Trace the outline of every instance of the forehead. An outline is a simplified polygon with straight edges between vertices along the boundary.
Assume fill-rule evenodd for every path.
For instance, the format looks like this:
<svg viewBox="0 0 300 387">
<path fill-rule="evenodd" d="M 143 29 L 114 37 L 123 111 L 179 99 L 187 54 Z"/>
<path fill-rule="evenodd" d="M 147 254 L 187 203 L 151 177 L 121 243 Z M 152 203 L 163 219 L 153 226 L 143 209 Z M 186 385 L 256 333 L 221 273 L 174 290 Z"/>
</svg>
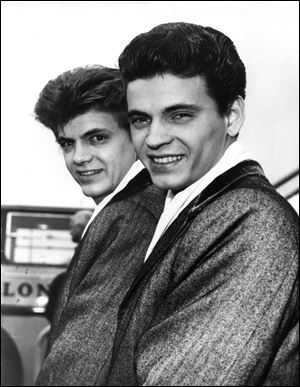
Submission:
<svg viewBox="0 0 300 387">
<path fill-rule="evenodd" d="M 65 125 L 61 128 L 58 129 L 58 134 L 61 136 L 69 136 L 82 135 L 91 130 L 97 129 L 101 130 L 114 131 L 119 129 L 118 123 L 113 114 L 112 113 L 96 111 L 91 111 L 78 115 L 72 119 Z"/>
<path fill-rule="evenodd" d="M 128 83 L 127 90 L 127 95 L 128 109 L 130 110 L 134 109 L 146 111 L 150 109 L 158 109 L 160 110 L 172 105 L 181 104 L 211 104 L 215 102 L 208 96 L 205 78 L 198 76 L 187 78 L 182 78 L 169 74 L 164 74 L 162 75 L 158 75 L 148 79 L 138 79 Z"/>
</svg>

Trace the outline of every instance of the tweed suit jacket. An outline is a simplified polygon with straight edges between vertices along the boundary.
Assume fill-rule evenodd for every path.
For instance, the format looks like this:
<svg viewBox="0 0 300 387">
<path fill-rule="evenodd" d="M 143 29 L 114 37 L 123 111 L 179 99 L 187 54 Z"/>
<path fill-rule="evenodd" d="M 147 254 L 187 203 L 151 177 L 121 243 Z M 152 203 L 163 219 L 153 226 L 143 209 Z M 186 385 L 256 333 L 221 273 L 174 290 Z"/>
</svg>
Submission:
<svg viewBox="0 0 300 387">
<path fill-rule="evenodd" d="M 114 335 L 116 327 L 118 307 L 130 285 L 134 276 L 142 264 L 144 256 L 164 205 L 165 192 L 159 190 L 153 186 L 147 171 L 143 170 L 128 184 L 126 188 L 115 196 L 112 200 L 95 218 L 89 227 L 78 247 L 68 269 L 62 292 L 51 329 L 50 340 L 50 350 L 41 368 L 36 384 L 53 386 L 94 385 L 97 374 L 105 374 L 110 358 Z"/>
<path fill-rule="evenodd" d="M 217 178 L 192 202 L 180 214 L 160 239 L 132 284 L 120 308 L 118 326 L 110 369 L 106 381 L 98 377 L 97 385 L 134 385 L 257 386 L 266 385 L 271 386 L 298 385 L 298 330 L 299 326 L 298 305 L 298 266 L 299 224 L 297 214 L 287 201 L 278 194 L 265 177 L 259 164 L 251 160 L 247 160 L 232 168 Z"/>
</svg>

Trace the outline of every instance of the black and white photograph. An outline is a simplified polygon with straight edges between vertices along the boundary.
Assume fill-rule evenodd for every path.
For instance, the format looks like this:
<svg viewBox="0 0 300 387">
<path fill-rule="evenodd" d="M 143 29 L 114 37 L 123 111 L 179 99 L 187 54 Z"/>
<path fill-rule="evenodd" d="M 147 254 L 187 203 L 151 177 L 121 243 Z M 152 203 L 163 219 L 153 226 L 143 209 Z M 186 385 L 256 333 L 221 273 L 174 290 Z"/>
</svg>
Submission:
<svg viewBox="0 0 300 387">
<path fill-rule="evenodd" d="M 299 1 L 1 1 L 1 386 L 299 386 Z"/>
</svg>

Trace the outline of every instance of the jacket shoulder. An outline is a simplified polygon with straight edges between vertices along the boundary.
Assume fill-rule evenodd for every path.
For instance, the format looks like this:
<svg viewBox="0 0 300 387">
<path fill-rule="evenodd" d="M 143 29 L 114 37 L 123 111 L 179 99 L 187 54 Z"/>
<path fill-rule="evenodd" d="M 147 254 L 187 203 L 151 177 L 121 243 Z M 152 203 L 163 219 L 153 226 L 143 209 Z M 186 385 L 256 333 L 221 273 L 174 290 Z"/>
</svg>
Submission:
<svg viewBox="0 0 300 387">
<path fill-rule="evenodd" d="M 299 222 L 299 217 L 295 210 L 285 198 L 278 193 L 278 192 L 269 182 L 264 176 L 249 176 L 231 187 L 224 199 L 232 203 L 235 202 L 239 209 L 239 206 L 243 206 L 247 210 L 259 213 L 260 218 L 271 219 L 277 221 L 297 225 Z"/>
<path fill-rule="evenodd" d="M 156 188 L 152 183 L 145 186 L 134 192 L 128 192 L 115 200 L 113 200 L 103 209 L 99 215 L 106 218 L 113 218 L 121 216 L 127 218 L 132 216 L 132 214 L 140 213 L 141 214 L 157 221 L 161 214 L 163 210 L 166 192 Z"/>
</svg>

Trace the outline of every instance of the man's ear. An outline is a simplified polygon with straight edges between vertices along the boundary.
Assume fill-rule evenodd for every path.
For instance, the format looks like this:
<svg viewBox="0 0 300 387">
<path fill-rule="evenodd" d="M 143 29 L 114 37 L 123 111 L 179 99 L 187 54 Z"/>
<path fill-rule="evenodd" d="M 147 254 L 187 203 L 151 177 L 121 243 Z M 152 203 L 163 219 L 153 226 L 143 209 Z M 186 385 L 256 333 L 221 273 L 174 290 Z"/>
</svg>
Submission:
<svg viewBox="0 0 300 387">
<path fill-rule="evenodd" d="M 244 121 L 245 117 L 245 103 L 243 98 L 239 96 L 234 100 L 234 101 L 229 108 L 227 114 L 226 112 L 227 120 L 227 134 L 232 137 L 236 137 L 239 133 Z"/>
</svg>

